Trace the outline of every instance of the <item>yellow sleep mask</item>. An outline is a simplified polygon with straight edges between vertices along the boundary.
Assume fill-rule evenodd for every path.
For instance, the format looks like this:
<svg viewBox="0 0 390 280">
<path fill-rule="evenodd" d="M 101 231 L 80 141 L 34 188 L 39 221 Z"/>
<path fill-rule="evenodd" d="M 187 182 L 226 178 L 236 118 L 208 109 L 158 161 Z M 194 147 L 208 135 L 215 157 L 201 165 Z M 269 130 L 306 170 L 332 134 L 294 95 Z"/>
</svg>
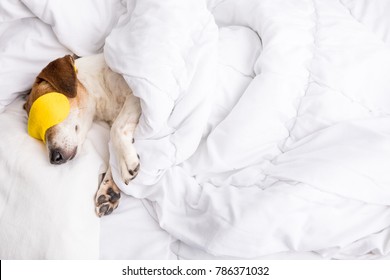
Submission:
<svg viewBox="0 0 390 280">
<path fill-rule="evenodd" d="M 30 110 L 28 121 L 28 134 L 36 139 L 45 141 L 45 134 L 48 129 L 53 126 L 60 123 L 66 119 L 69 114 L 70 110 L 70 106 L 68 98 L 63 94 L 56 92 L 51 92 L 41 96 L 34 101 Z"/>
</svg>

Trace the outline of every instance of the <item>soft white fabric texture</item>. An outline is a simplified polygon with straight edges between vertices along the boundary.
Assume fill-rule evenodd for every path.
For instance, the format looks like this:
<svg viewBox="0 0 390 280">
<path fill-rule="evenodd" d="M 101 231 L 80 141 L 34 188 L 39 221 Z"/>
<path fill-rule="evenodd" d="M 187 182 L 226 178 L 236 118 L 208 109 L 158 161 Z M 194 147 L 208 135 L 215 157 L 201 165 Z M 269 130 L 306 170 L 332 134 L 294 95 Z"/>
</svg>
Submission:
<svg viewBox="0 0 390 280">
<path fill-rule="evenodd" d="M 372 32 L 388 44 L 390 44 L 390 19 L 388 15 L 390 14 L 390 2 L 386 0 L 379 0 L 375 1 L 365 0 L 341 0 L 340 3 L 344 5 L 350 12 L 353 17 L 359 22 L 360 22 L 370 29 Z"/>
<path fill-rule="evenodd" d="M 0 113 L 4 110 L 5 106 L 12 102 L 16 97 L 30 89 L 39 71 L 52 60 L 70 52 L 58 42 L 50 27 L 36 18 L 23 18 L 13 21 L 1 22 L 0 27 L 0 48 L 1 52 L 0 59 L 0 86 L 1 90 L 0 95 Z"/>
<path fill-rule="evenodd" d="M 141 172 L 129 186 L 123 184 L 117 168 L 116 156 L 111 146 L 110 160 L 115 180 L 124 193 L 141 199 L 164 232 L 157 232 L 155 223 L 146 225 L 145 230 L 162 241 L 151 254 L 172 259 L 172 252 L 162 253 L 170 241 L 174 253 L 181 258 L 262 258 L 276 254 L 288 257 L 295 252 L 311 252 L 301 256 L 309 258 L 386 258 L 390 253 L 390 161 L 390 84 L 389 80 L 390 64 L 388 1 L 348 0 L 211 0 L 206 3 L 198 0 L 88 1 L 76 4 L 79 9 L 71 9 L 75 2 L 23 0 L 24 5 L 17 1 L 9 2 L 1 13 L 0 40 L 1 66 L 1 103 L 3 107 L 31 85 L 34 77 L 49 60 L 71 51 L 83 56 L 103 49 L 109 67 L 123 75 L 141 101 L 143 112 L 136 133 L 136 147 L 141 157 Z M 91 135 L 99 134 L 100 140 L 90 137 L 78 158 L 67 165 L 57 167 L 49 166 L 42 146 L 27 136 L 23 114 L 18 100 L 0 116 L 0 128 L 7 132 L 1 141 L 0 181 L 5 182 L 0 189 L 0 242 L 3 258 L 94 258 L 107 243 L 99 248 L 92 200 L 106 152 L 103 147 L 108 135 L 94 126 Z M 106 250 L 100 256 L 106 258 L 125 258 L 129 255 Z M 114 216 L 111 223 L 105 223 L 110 228 L 123 221 Z M 126 205 L 141 219 L 146 214 Z M 107 227 L 100 238 L 110 239 Z M 133 250 L 140 253 L 140 244 L 146 244 L 144 238 Z M 149 259 L 146 250 L 137 255 Z M 137 219 L 129 219 L 128 230 Z M 62 224 L 60 233 L 53 225 Z M 132 242 L 122 242 L 127 248 Z M 120 242 L 112 245 L 119 249 Z M 31 235 L 23 235 L 29 229 Z"/>
<path fill-rule="evenodd" d="M 185 36 L 191 36 L 193 29 L 183 30 L 186 21 L 176 16 L 177 22 L 159 20 L 171 14 L 163 8 L 152 10 L 153 22 L 143 15 L 147 2 L 137 3 L 131 19 L 124 20 L 119 28 L 113 31 L 107 41 L 105 53 L 111 67 L 124 75 L 142 101 L 144 113 L 138 129 L 136 145 L 141 156 L 142 172 L 129 187 L 121 183 L 120 174 L 114 169 L 115 180 L 124 192 L 137 197 L 150 199 L 161 227 L 183 242 L 217 256 L 252 258 L 288 251 L 315 251 L 325 257 L 343 256 L 343 249 L 371 235 L 372 240 L 386 236 L 377 233 L 390 227 L 390 175 L 386 168 L 390 164 L 389 91 L 390 50 L 383 40 L 355 18 L 340 1 L 311 0 L 289 1 L 221 1 L 208 4 L 220 26 L 240 25 L 250 27 L 255 33 L 247 36 L 245 41 L 253 47 L 257 32 L 262 41 L 257 37 L 257 49 L 251 52 L 249 47 L 238 43 L 219 48 L 221 57 L 232 48 L 233 57 L 242 57 L 237 52 L 247 52 L 245 59 L 230 60 L 230 67 L 252 80 L 247 87 L 241 84 L 242 89 L 230 98 L 229 85 L 239 89 L 240 82 L 233 80 L 227 85 L 219 79 L 217 89 L 213 90 L 213 78 L 207 75 L 181 92 L 182 80 L 175 74 L 182 71 L 189 45 L 180 44 Z M 205 54 L 212 53 L 213 30 L 205 27 L 202 35 L 209 40 L 197 45 L 196 50 Z M 207 58 L 207 63 L 185 64 L 194 74 L 214 71 L 215 62 Z M 191 88 L 200 84 L 212 95 L 199 106 L 194 106 L 204 90 L 192 95 Z M 200 139 L 199 128 L 208 127 L 195 153 L 194 145 L 186 146 L 186 139 Z M 371 254 L 389 254 L 388 245 L 381 249 L 368 252 L 364 249 L 354 251 L 356 256 Z M 149 38 L 160 38 L 171 32 L 177 32 L 167 46 Z M 209 122 L 204 116 L 208 102 L 212 108 Z M 185 110 L 179 110 L 182 101 L 191 106 Z M 119 45 L 114 44 L 120 36 L 127 38 Z M 186 138 L 176 138 L 181 130 L 185 131 Z M 116 160 L 111 148 L 111 164 L 115 166 Z M 156 27 L 158 22 L 165 22 L 161 29 Z M 382 244 L 388 244 L 389 240 L 387 235 Z"/>
<path fill-rule="evenodd" d="M 122 259 L 126 260 L 139 259 L 145 260 L 152 259 L 159 259 L 163 260 L 170 259 L 178 259 L 171 247 L 175 240 L 169 233 L 163 230 L 144 207 L 144 201 L 128 196 L 122 195 L 119 207 L 109 216 L 102 217 L 100 221 L 101 225 L 100 230 L 100 259 Z"/>
<path fill-rule="evenodd" d="M 23 3 L 41 20 L 52 28 L 58 39 L 58 41 L 71 50 L 71 51 L 79 56 L 91 55 L 102 51 L 105 39 L 117 22 L 120 15 L 126 11 L 120 0 L 86 0 L 82 1 L 74 0 L 69 0 L 65 1 L 59 0 L 22 0 Z"/>
<path fill-rule="evenodd" d="M 0 4 L 0 22 L 5 22 L 15 20 L 22 18 L 35 17 L 33 13 L 19 0 L 10 0 L 6 1 L 1 1 Z"/>
<path fill-rule="evenodd" d="M 203 1 L 184 1 L 174 0 L 161 2 L 148 0 L 137 2 L 134 10 L 122 17 L 117 27 L 113 29 L 106 41 L 105 54 L 109 66 L 118 73 L 122 73 L 136 96 L 141 97 L 142 114 L 137 131 L 137 135 L 144 140 L 137 143 L 143 163 L 143 174 L 154 182 L 160 170 L 163 171 L 175 163 L 185 160 L 194 152 L 200 140 L 209 111 L 208 97 L 212 96 L 215 80 L 217 55 L 216 51 L 217 35 L 217 28 Z M 153 173 L 146 176 L 147 171 Z"/>
</svg>

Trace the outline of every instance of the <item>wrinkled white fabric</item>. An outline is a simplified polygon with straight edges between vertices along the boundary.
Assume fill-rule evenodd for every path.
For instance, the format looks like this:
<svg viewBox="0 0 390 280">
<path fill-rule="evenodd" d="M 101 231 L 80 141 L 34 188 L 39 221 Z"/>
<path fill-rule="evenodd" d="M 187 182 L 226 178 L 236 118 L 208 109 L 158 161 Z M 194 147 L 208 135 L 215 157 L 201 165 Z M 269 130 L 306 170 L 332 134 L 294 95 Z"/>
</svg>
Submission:
<svg viewBox="0 0 390 280">
<path fill-rule="evenodd" d="M 390 107 L 389 91 L 390 49 L 379 36 L 356 19 L 341 1 L 248 1 L 221 1 L 208 4 L 220 26 L 247 26 L 249 31 L 226 35 L 237 36 L 235 43 L 223 45 L 225 29 L 220 30 L 219 58 L 227 60 L 227 67 L 241 73 L 242 80 L 226 80 L 229 74 L 221 68 L 214 91 L 212 78 L 208 76 L 182 91 L 183 83 L 177 73 L 182 73 L 183 61 L 192 57 L 187 55 L 189 46 L 181 43 L 186 36 L 191 36 L 193 29 L 181 29 L 187 22 L 179 17 L 167 22 L 159 29 L 156 24 L 149 28 L 144 9 L 149 3 L 137 3 L 133 15 L 109 36 L 105 50 L 110 67 L 123 74 L 142 101 L 143 115 L 137 133 L 136 145 L 141 156 L 142 172 L 130 186 L 121 183 L 120 173 L 114 168 L 115 179 L 125 193 L 152 201 L 157 219 L 161 226 L 179 240 L 213 255 L 252 258 L 288 251 L 315 251 L 326 257 L 343 256 L 343 248 L 371 235 L 374 240 L 380 235 L 374 235 L 390 226 L 390 175 L 386 168 L 390 163 L 390 122 L 387 115 Z M 210 119 L 204 118 L 205 109 L 193 106 L 203 92 L 190 90 L 200 82 L 209 88 Z M 198 73 L 211 72 L 214 62 L 207 59 L 208 64 L 189 64 L 186 69 Z M 171 19 L 170 11 L 155 8 L 149 15 L 158 21 L 166 16 Z M 195 153 L 192 145 L 185 146 L 186 139 L 201 140 Z M 374 250 L 378 257 L 388 253 L 388 249 Z M 130 40 L 122 40 L 118 47 L 115 43 L 126 35 L 131 33 Z M 195 49 L 202 54 L 202 48 L 212 48 L 204 43 Z M 180 110 L 180 104 L 186 99 L 186 110 Z M 357 255 L 365 255 L 367 250 L 353 251 Z M 186 138 L 176 137 L 185 128 Z M 112 152 L 111 163 L 115 167 L 116 159 Z M 205 126 L 204 135 L 200 138 L 200 128 Z M 240 89 L 230 96 L 230 88 Z M 175 31 L 178 37 L 165 37 Z M 132 30 L 142 26 L 140 33 Z M 347 3 L 353 6 L 362 2 Z M 208 29 L 204 28 L 204 38 Z M 159 38 L 156 42 L 149 38 Z"/>
</svg>

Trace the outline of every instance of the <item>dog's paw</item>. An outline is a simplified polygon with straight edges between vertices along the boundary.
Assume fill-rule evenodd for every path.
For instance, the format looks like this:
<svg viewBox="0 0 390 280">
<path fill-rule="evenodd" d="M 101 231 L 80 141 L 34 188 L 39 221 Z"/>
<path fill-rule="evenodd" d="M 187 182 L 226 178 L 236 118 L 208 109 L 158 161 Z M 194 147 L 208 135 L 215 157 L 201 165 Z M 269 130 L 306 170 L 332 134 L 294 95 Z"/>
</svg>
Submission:
<svg viewBox="0 0 390 280">
<path fill-rule="evenodd" d="M 112 178 L 104 178 L 96 194 L 95 200 L 95 204 L 96 208 L 95 207 L 96 214 L 100 217 L 104 215 L 108 215 L 112 213 L 118 206 L 121 195 L 119 189 L 113 181 Z"/>
<path fill-rule="evenodd" d="M 120 165 L 122 178 L 123 182 L 127 185 L 137 176 L 140 168 L 140 164 L 139 157 L 138 155 L 134 156 L 123 156 L 120 161 Z"/>
<path fill-rule="evenodd" d="M 121 126 L 116 125 L 115 127 L 113 124 L 111 131 L 111 138 L 117 157 L 118 168 L 120 171 L 123 182 L 127 185 L 137 176 L 140 168 L 140 159 L 136 151 L 134 144 L 134 138 L 129 139 L 129 135 L 132 134 L 132 131 L 129 132 L 130 128 L 128 126 L 127 130 Z"/>
</svg>

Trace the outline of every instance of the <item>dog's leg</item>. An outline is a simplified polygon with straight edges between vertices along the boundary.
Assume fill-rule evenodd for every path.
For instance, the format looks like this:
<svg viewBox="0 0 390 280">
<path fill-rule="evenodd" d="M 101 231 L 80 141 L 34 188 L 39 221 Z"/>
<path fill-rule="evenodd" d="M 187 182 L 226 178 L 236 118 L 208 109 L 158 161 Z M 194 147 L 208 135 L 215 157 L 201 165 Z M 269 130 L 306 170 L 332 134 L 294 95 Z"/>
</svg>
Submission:
<svg viewBox="0 0 390 280">
<path fill-rule="evenodd" d="M 134 131 L 138 122 L 141 110 L 140 108 L 139 99 L 131 94 L 127 98 L 120 112 L 111 127 L 110 135 L 118 160 L 119 167 L 123 181 L 127 184 L 137 176 L 140 167 L 139 158 L 133 145 L 134 141 L 133 137 Z M 111 167 L 109 167 L 100 185 L 95 197 L 96 212 L 99 217 L 111 214 L 113 210 L 117 208 L 119 204 L 120 194 L 120 190 L 112 179 Z"/>
<path fill-rule="evenodd" d="M 109 167 L 103 178 L 95 197 L 96 213 L 99 217 L 111 214 L 113 210 L 117 208 L 119 203 L 120 196 L 120 191 L 119 189 L 112 179 L 111 168 Z"/>
<path fill-rule="evenodd" d="M 133 144 L 134 142 L 133 134 L 138 122 L 141 110 L 138 98 L 131 94 L 127 98 L 120 112 L 112 125 L 110 135 L 116 154 L 118 161 L 118 168 L 120 169 L 122 180 L 126 185 L 137 176 L 140 166 L 139 157 Z"/>
</svg>

